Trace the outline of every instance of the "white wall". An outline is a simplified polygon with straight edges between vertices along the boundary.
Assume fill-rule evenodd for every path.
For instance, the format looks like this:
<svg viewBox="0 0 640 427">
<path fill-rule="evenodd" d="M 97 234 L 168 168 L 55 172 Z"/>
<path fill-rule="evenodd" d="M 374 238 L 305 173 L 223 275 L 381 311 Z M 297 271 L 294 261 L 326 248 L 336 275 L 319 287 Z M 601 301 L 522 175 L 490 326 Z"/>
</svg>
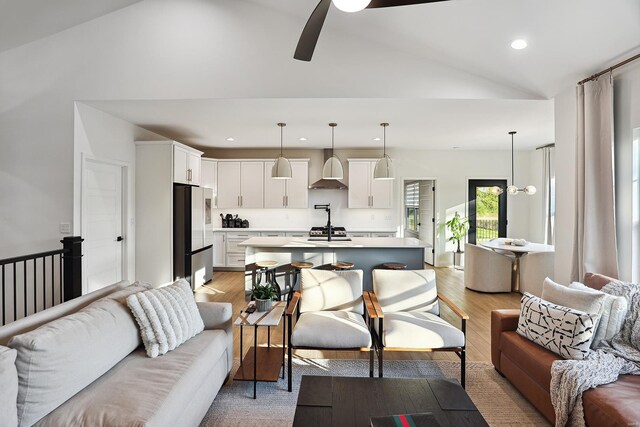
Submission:
<svg viewBox="0 0 640 427">
<path fill-rule="evenodd" d="M 58 223 L 73 220 L 74 174 L 74 100 L 297 97 L 419 97 L 472 99 L 485 98 L 527 98 L 522 92 L 438 63 L 380 46 L 377 57 L 354 55 L 370 43 L 335 32 L 323 34 L 322 45 L 332 56 L 318 55 L 311 64 L 291 60 L 292 47 L 300 30 L 299 18 L 278 13 L 256 2 L 192 0 L 147 0 L 0 54 L 0 257 L 59 247 Z M 327 67 L 327 62 L 336 60 L 340 67 Z M 264 37 L 265 23 L 269 25 L 269 37 Z M 394 67 L 380 67 L 380 63 L 392 63 Z"/>
<path fill-rule="evenodd" d="M 616 179 L 616 210 L 619 274 L 619 279 L 632 280 L 632 263 L 633 259 L 632 242 L 633 231 L 632 216 L 633 208 L 632 179 L 633 165 L 632 146 L 634 129 L 640 127 L 640 64 L 636 63 L 614 72 L 614 120 Z M 575 223 L 576 195 L 575 191 L 576 155 L 576 102 L 575 87 L 570 87 L 555 97 L 556 167 L 556 251 L 555 268 L 556 280 L 566 283 L 572 280 L 579 280 L 577 273 L 572 271 L 573 259 L 573 243 L 575 239 Z"/>
<path fill-rule="evenodd" d="M 124 200 L 123 207 L 126 211 L 126 218 L 123 230 L 127 271 L 123 271 L 124 278 L 131 281 L 135 280 L 135 149 L 134 140 L 150 140 L 167 139 L 132 124 L 81 103 L 75 103 L 74 121 L 73 210 L 73 235 L 83 235 L 81 216 L 82 165 L 83 157 L 103 161 L 113 162 L 124 166 L 126 175 L 123 181 L 126 187 L 123 196 Z"/>
</svg>

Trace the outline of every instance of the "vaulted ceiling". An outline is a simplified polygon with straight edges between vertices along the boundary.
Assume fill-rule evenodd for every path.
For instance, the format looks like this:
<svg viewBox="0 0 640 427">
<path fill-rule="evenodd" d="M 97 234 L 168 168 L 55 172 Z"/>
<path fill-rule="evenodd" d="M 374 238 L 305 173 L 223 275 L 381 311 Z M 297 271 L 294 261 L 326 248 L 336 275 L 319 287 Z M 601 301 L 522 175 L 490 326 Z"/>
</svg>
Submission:
<svg viewBox="0 0 640 427">
<path fill-rule="evenodd" d="M 404 144 L 443 147 L 495 148 L 502 143 L 506 131 L 519 126 L 524 147 L 548 143 L 553 137 L 553 105 L 548 99 L 587 76 L 640 49 L 640 2 L 633 0 L 459 0 L 346 14 L 332 7 L 311 63 L 295 61 L 292 57 L 300 32 L 318 0 L 113 0 L 106 2 L 25 0 L 17 1 L 0 0 L 0 83 L 14 95 L 0 99 L 0 111 L 10 109 L 24 101 L 64 90 L 72 97 L 130 121 L 199 146 L 221 146 L 223 137 L 236 135 L 240 146 L 277 145 L 269 138 L 277 120 L 309 124 L 294 134 L 320 140 L 327 120 L 362 125 L 362 132 L 344 135 L 351 145 L 370 144 L 380 120 L 394 121 L 393 131 Z M 40 86 L 23 84 L 19 91 L 11 85 L 25 76 L 40 76 Z M 530 47 L 519 52 L 508 46 L 514 38 L 526 38 Z"/>
</svg>

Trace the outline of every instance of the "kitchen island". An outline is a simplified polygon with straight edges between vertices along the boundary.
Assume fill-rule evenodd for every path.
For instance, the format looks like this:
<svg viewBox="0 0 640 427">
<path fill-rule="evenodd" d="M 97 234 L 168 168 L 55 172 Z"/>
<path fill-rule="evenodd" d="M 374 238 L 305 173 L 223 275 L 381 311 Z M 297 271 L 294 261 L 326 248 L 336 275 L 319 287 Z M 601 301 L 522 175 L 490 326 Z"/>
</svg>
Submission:
<svg viewBox="0 0 640 427">
<path fill-rule="evenodd" d="M 409 270 L 422 269 L 424 265 L 424 254 L 426 249 L 432 247 L 414 238 L 374 237 L 352 237 L 349 241 L 339 240 L 315 240 L 304 237 L 253 237 L 237 245 L 245 248 L 245 271 L 253 271 L 256 262 L 270 260 L 276 261 L 280 265 L 284 265 L 298 261 L 312 262 L 316 267 L 341 261 L 354 263 L 356 269 L 364 270 L 364 290 L 372 290 L 372 270 L 384 263 L 395 262 L 406 264 Z M 245 283 L 245 291 L 251 291 L 251 278 L 249 274 Z"/>
</svg>

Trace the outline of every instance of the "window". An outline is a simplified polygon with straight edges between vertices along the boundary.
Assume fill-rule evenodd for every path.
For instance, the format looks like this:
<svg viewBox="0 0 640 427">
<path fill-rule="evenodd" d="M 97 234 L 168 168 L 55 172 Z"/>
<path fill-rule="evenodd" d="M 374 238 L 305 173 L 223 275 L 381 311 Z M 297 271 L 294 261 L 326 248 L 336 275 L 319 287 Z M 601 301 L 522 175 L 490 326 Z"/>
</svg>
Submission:
<svg viewBox="0 0 640 427">
<path fill-rule="evenodd" d="M 406 230 L 411 232 L 418 233 L 419 217 L 419 182 L 415 181 L 413 182 L 407 182 L 405 185 L 405 222 Z"/>
</svg>

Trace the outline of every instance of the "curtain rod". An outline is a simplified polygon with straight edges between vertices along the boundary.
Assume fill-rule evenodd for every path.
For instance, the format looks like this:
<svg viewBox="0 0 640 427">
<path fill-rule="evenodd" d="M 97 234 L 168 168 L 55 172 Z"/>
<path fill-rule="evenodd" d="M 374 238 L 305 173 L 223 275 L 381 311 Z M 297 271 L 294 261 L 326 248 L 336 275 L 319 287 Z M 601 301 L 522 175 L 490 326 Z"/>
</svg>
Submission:
<svg viewBox="0 0 640 427">
<path fill-rule="evenodd" d="M 546 148 L 553 148 L 555 147 L 555 143 L 549 143 L 551 144 L 547 144 L 542 146 L 537 147 L 536 150 L 538 150 Z"/>
<path fill-rule="evenodd" d="M 610 67 L 583 80 L 577 83 L 580 85 L 596 79 L 602 75 L 612 72 L 614 70 L 640 58 L 640 54 L 631 57 Z"/>
</svg>

